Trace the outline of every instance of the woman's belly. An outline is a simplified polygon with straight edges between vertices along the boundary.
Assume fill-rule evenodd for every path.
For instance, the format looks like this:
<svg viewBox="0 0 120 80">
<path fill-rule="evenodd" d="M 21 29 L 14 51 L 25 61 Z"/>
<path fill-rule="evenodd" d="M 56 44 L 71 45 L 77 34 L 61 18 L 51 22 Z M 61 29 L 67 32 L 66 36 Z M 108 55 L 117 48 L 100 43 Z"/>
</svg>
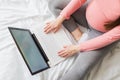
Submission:
<svg viewBox="0 0 120 80">
<path fill-rule="evenodd" d="M 88 6 L 86 10 L 86 17 L 89 24 L 90 25 L 95 29 L 102 32 L 106 32 L 108 30 L 105 30 L 104 26 L 105 22 L 109 21 L 108 20 L 105 16 L 104 14 L 97 4 L 95 0 L 93 0 Z"/>
</svg>

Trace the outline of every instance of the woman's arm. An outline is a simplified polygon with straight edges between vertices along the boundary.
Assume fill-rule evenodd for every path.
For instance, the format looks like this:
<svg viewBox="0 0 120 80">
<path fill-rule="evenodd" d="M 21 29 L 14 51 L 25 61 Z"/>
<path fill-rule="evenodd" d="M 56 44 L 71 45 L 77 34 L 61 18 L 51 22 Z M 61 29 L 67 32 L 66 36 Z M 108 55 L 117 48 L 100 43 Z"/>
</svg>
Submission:
<svg viewBox="0 0 120 80">
<path fill-rule="evenodd" d="M 60 28 L 62 23 L 65 19 L 69 19 L 69 16 L 79 8 L 80 8 L 80 6 L 87 0 L 72 0 L 61 12 L 61 14 L 53 21 L 47 23 L 44 29 L 45 34 L 46 33 L 53 32 L 57 32 Z"/>
<path fill-rule="evenodd" d="M 62 57 L 65 57 L 66 58 L 75 54 L 80 51 L 88 51 L 98 49 L 108 45 L 120 39 L 120 26 L 118 26 L 109 31 L 100 36 L 97 37 L 84 42 L 77 45 L 74 45 L 64 46 L 63 49 L 58 52 L 58 55 Z"/>
<path fill-rule="evenodd" d="M 61 11 L 60 15 L 61 15 L 67 19 L 69 19 L 70 15 L 71 15 L 79 8 L 87 1 L 85 0 L 71 0 L 71 2 Z"/>
<path fill-rule="evenodd" d="M 118 26 L 117 26 L 111 30 L 107 32 L 102 35 L 97 37 L 84 42 L 79 44 L 79 47 L 80 51 L 88 51 L 98 49 L 108 45 L 120 39 L 120 25 Z"/>
</svg>

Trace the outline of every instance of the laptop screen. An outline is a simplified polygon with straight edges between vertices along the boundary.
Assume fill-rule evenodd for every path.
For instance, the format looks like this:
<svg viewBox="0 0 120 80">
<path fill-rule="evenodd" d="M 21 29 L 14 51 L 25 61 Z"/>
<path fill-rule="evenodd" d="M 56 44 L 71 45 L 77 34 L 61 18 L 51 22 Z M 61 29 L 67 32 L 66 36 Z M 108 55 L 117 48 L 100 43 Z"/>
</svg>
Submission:
<svg viewBox="0 0 120 80">
<path fill-rule="evenodd" d="M 31 73 L 34 74 L 44 70 L 48 68 L 49 67 L 45 60 L 44 59 L 41 52 L 40 51 L 36 45 L 37 44 L 33 41 L 35 40 L 33 39 L 31 34 L 29 30 L 14 28 L 9 28 L 10 31 L 17 45 L 17 46 L 21 53 L 23 58 L 24 58 L 25 61 Z"/>
</svg>

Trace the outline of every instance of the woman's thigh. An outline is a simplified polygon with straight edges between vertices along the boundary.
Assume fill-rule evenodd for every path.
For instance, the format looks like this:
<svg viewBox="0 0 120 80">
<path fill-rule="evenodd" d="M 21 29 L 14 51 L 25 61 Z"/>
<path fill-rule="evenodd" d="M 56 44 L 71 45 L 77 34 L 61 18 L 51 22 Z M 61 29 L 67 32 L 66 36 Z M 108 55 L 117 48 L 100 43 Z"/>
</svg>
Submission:
<svg viewBox="0 0 120 80">
<path fill-rule="evenodd" d="M 70 68 L 68 72 L 66 72 L 66 74 L 59 80 L 82 80 L 82 79 L 86 73 L 90 71 L 93 66 L 93 64 L 94 66 L 96 62 L 101 59 L 103 55 L 106 55 L 104 54 L 103 54 L 102 50 L 98 50 L 94 51 L 91 51 L 79 53 L 79 54 L 71 68 Z"/>
</svg>

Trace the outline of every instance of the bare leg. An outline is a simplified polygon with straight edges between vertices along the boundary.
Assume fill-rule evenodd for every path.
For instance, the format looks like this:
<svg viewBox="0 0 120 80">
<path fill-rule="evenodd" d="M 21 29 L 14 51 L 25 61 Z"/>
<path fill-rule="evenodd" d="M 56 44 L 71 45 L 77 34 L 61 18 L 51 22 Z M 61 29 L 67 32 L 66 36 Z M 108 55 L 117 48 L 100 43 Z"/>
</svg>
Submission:
<svg viewBox="0 0 120 80">
<path fill-rule="evenodd" d="M 77 28 L 73 31 L 71 33 L 75 40 L 78 41 L 79 41 L 79 40 L 82 35 L 82 30 L 81 32 L 79 27 Z"/>
</svg>

